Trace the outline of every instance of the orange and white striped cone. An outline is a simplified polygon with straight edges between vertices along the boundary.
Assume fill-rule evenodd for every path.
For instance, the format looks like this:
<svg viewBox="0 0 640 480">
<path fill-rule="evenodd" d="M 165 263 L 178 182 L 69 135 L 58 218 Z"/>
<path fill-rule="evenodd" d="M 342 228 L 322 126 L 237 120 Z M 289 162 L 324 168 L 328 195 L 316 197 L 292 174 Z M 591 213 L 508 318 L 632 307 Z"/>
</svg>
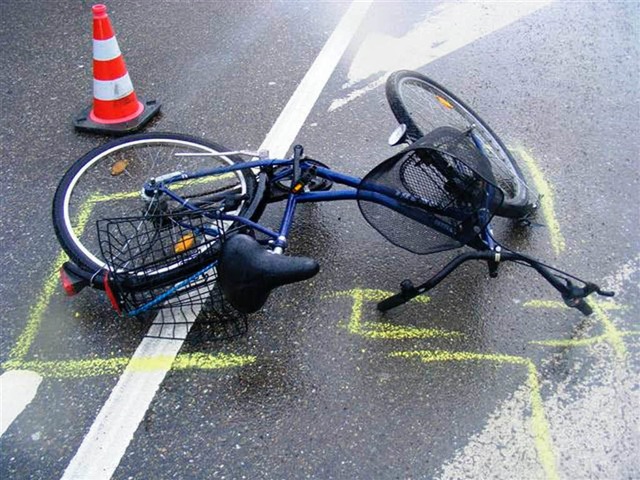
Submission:
<svg viewBox="0 0 640 480">
<path fill-rule="evenodd" d="M 136 95 L 110 21 L 107 12 L 106 5 L 99 4 L 92 7 L 93 21 L 93 106 L 85 111 L 83 115 L 74 121 L 75 129 L 115 135 L 121 135 L 135 131 L 143 127 L 160 109 L 160 104 L 155 101 L 142 102 Z"/>
</svg>

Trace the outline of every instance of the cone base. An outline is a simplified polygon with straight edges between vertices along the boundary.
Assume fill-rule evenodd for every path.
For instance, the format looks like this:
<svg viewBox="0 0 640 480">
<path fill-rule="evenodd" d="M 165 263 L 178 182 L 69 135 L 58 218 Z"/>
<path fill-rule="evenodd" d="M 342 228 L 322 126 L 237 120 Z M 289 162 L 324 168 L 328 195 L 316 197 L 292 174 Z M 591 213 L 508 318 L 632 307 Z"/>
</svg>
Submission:
<svg viewBox="0 0 640 480">
<path fill-rule="evenodd" d="M 140 115 L 133 119 L 125 122 L 117 123 L 98 123 L 90 118 L 91 107 L 85 110 L 79 117 L 75 119 L 73 123 L 76 130 L 117 136 L 132 133 L 144 127 L 151 119 L 155 115 L 160 111 L 161 105 L 154 100 L 145 101 L 139 97 L 139 100 L 144 107 Z"/>
</svg>

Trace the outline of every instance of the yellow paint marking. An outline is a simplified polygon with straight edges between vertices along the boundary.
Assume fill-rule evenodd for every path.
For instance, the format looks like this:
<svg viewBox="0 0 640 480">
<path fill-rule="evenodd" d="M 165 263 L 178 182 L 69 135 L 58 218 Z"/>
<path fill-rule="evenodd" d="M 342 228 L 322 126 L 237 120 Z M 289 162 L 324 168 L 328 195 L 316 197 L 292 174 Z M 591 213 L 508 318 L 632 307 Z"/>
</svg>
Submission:
<svg viewBox="0 0 640 480">
<path fill-rule="evenodd" d="M 141 195 L 139 191 L 135 192 L 126 192 L 110 194 L 99 194 L 95 193 L 90 196 L 85 203 L 91 204 L 92 206 L 98 203 L 113 201 L 123 200 L 127 199 L 140 198 Z"/>
<path fill-rule="evenodd" d="M 27 323 L 9 354 L 9 361 L 22 361 L 26 356 L 37 334 L 41 324 L 44 313 L 49 304 L 50 300 L 58 285 L 59 279 L 59 270 L 62 265 L 68 258 L 64 252 L 61 252 L 54 262 L 54 268 L 47 277 L 41 290 L 36 297 L 29 311 Z"/>
<path fill-rule="evenodd" d="M 388 339 L 397 340 L 408 339 L 462 337 L 463 333 L 452 331 L 447 331 L 439 329 L 428 329 L 409 326 L 403 326 L 387 323 L 383 323 L 363 321 L 363 310 L 365 301 L 373 301 L 378 302 L 394 294 L 393 293 L 381 290 L 369 289 L 353 289 L 351 290 L 337 292 L 326 296 L 325 298 L 350 297 L 353 299 L 353 305 L 349 322 L 346 327 L 350 333 L 374 339 Z M 430 298 L 426 296 L 418 296 L 410 301 L 425 304 L 430 302 Z"/>
<path fill-rule="evenodd" d="M 250 355 L 222 354 L 213 355 L 202 353 L 194 353 L 190 354 L 181 354 L 177 356 L 172 368 L 180 370 L 189 369 L 216 369 L 237 367 L 255 363 L 257 357 Z"/>
<path fill-rule="evenodd" d="M 599 336 L 581 339 L 551 340 L 531 341 L 530 344 L 555 347 L 578 347 L 587 346 L 598 343 L 607 339 L 606 335 L 601 335 Z"/>
<path fill-rule="evenodd" d="M 68 258 L 65 252 L 61 252 L 53 263 L 53 269 L 47 277 L 42 288 L 30 310 L 26 325 L 9 354 L 9 360 L 1 366 L 5 369 L 17 369 L 21 368 L 34 371 L 44 376 L 75 378 L 97 375 L 119 374 L 130 361 L 134 361 L 134 367 L 143 370 L 153 370 L 163 367 L 169 359 L 156 358 L 132 360 L 128 358 L 122 358 L 43 362 L 39 361 L 28 362 L 24 361 L 38 333 L 46 309 L 58 285 L 59 279 L 59 269 Z M 174 363 L 173 367 L 178 369 L 191 368 L 224 368 L 253 362 L 256 357 L 242 357 L 231 355 L 208 356 L 203 354 L 193 354 L 191 355 L 179 355 Z M 75 221 L 76 225 L 75 229 L 77 236 L 81 236 L 89 221 L 92 210 L 97 202 L 125 198 L 120 194 L 113 197 L 102 196 L 93 194 L 80 208 Z"/>
<path fill-rule="evenodd" d="M 534 160 L 522 147 L 511 149 L 524 161 L 527 168 L 531 175 L 534 184 L 538 192 L 541 196 L 540 202 L 540 206 L 545 222 L 550 234 L 552 246 L 556 255 L 564 251 L 566 244 L 556 217 L 554 206 L 554 197 L 553 190 L 545 179 L 544 175 Z"/>
<path fill-rule="evenodd" d="M 43 286 L 29 312 L 25 328 L 20 335 L 9 355 L 9 366 L 14 362 L 20 362 L 24 359 L 37 335 L 45 311 L 58 285 L 59 279 L 59 270 L 63 263 L 68 260 L 66 253 L 61 252 L 53 263 L 53 268 L 47 277 Z M 90 220 L 92 211 L 96 203 L 138 197 L 141 192 L 131 192 L 110 195 L 92 194 L 79 209 L 74 222 L 76 226 L 74 230 L 77 237 L 81 236 Z M 193 181 L 191 184 L 197 184 L 211 182 L 212 178 L 204 177 Z M 229 173 L 213 178 L 215 181 L 231 177 L 234 173 Z"/>
<path fill-rule="evenodd" d="M 536 448 L 539 458 L 548 480 L 558 480 L 560 477 L 557 470 L 557 463 L 556 459 L 548 422 L 546 418 L 539 382 L 539 377 L 536 366 L 531 360 L 527 359 L 528 379 L 528 383 L 530 390 L 531 412 L 531 424 L 534 436 Z"/>
<path fill-rule="evenodd" d="M 63 263 L 70 259 L 63 250 L 54 261 L 52 270 L 45 280 L 42 290 L 37 296 L 35 302 L 30 309 L 27 321 L 27 325 L 19 337 L 9 355 L 9 361 L 20 361 L 24 359 L 37 335 L 44 313 L 58 285 L 59 279 L 59 271 Z M 87 200 L 80 208 L 75 221 L 76 225 L 75 229 L 77 236 L 82 235 L 90 217 L 94 204 L 93 202 Z"/>
<path fill-rule="evenodd" d="M 585 299 L 593 310 L 593 314 L 604 330 L 604 334 L 594 337 L 579 339 L 556 339 L 533 341 L 528 343 L 539 345 L 548 346 L 581 347 L 605 341 L 609 343 L 615 352 L 618 359 L 624 359 L 627 353 L 627 350 L 623 340 L 625 333 L 617 329 L 612 321 L 607 314 L 608 311 L 622 311 L 626 310 L 626 306 L 617 304 L 611 300 L 607 301 L 597 301 L 591 298 Z M 558 309 L 559 308 L 569 308 L 561 301 L 533 300 L 525 303 L 525 307 Z"/>
<path fill-rule="evenodd" d="M 561 301 L 549 300 L 530 300 L 523 304 L 524 307 L 537 308 L 562 309 L 567 309 L 571 308 Z M 626 306 L 615 303 L 612 301 L 608 301 L 599 303 L 600 307 L 605 311 L 624 311 L 628 309 Z"/>
<path fill-rule="evenodd" d="M 570 308 L 562 301 L 550 300 L 531 300 L 524 303 L 522 307 L 538 308 L 561 309 L 566 309 Z"/>
<path fill-rule="evenodd" d="M 408 351 L 394 352 L 388 355 L 391 357 L 406 358 L 419 357 L 423 362 L 470 361 L 478 360 L 483 361 L 487 360 L 499 363 L 504 363 L 526 365 L 532 361 L 528 358 L 503 354 L 488 354 L 459 351 L 423 350 L 417 351 Z"/>
<path fill-rule="evenodd" d="M 212 355 L 201 353 L 192 354 L 181 354 L 176 357 L 166 356 L 139 358 L 120 357 L 105 359 L 93 359 L 79 360 L 6 362 L 2 367 L 8 369 L 16 369 L 21 368 L 36 372 L 44 377 L 53 378 L 81 378 L 97 376 L 120 375 L 128 365 L 134 372 L 146 372 L 171 369 L 178 370 L 196 369 L 207 370 L 220 369 L 238 367 L 256 362 L 256 356 L 244 356 L 232 354 L 222 354 Z"/>
<path fill-rule="evenodd" d="M 415 351 L 395 352 L 390 354 L 391 357 L 406 358 L 418 357 L 424 362 L 443 362 L 452 361 L 456 362 L 475 361 L 489 361 L 501 364 L 511 364 L 527 366 L 527 381 L 530 393 L 531 411 L 531 424 L 537 453 L 547 478 L 553 480 L 559 479 L 556 460 L 548 422 L 546 418 L 538 377 L 538 372 L 534 363 L 529 358 L 500 354 L 485 354 L 469 352 L 427 351 Z"/>
<path fill-rule="evenodd" d="M 77 237 L 80 237 L 89 222 L 91 214 L 93 211 L 96 202 L 93 200 L 94 194 L 86 201 L 82 205 L 78 211 L 76 215 L 75 223 L 75 227 L 73 227 L 73 231 Z"/>
<path fill-rule="evenodd" d="M 601 307 L 598 302 L 588 299 L 587 302 L 591 307 L 596 318 L 602 325 L 604 330 L 604 336 L 607 337 L 607 341 L 612 347 L 616 353 L 618 359 L 623 359 L 626 357 L 627 351 L 620 332 L 609 318 L 605 311 Z"/>
<path fill-rule="evenodd" d="M 439 338 L 444 338 L 449 337 L 454 338 L 465 336 L 460 332 L 452 331 L 450 332 L 438 329 L 428 329 L 409 326 L 402 326 L 386 323 L 364 322 L 361 324 L 362 328 L 359 334 L 368 338 L 397 340 L 406 339 Z"/>
</svg>

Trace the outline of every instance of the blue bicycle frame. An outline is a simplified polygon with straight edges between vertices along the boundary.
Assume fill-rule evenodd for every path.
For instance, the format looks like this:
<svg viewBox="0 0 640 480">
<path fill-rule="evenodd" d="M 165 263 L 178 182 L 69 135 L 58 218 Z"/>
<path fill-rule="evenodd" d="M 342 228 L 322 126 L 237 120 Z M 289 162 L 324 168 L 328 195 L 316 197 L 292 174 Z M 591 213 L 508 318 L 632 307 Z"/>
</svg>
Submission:
<svg viewBox="0 0 640 480">
<path fill-rule="evenodd" d="M 468 213 L 454 208 L 431 204 L 423 198 L 363 179 L 334 171 L 311 161 L 300 159 L 298 155 L 291 159 L 262 159 L 189 173 L 175 172 L 147 181 L 143 188 L 145 197 L 150 201 L 164 195 L 181 205 L 187 210 L 212 219 L 237 223 L 268 236 L 273 253 L 283 253 L 287 246 L 287 238 L 291 229 L 298 204 L 347 200 L 365 201 L 379 204 L 451 238 L 460 244 L 465 244 L 476 250 L 458 255 L 428 280 L 415 287 L 408 279 L 401 283 L 401 291 L 380 302 L 377 309 L 387 311 L 433 288 L 461 264 L 470 260 L 482 260 L 488 263 L 490 276 L 496 277 L 499 263 L 505 261 L 516 261 L 529 265 L 547 280 L 562 296 L 566 304 L 588 315 L 592 310 L 583 298 L 594 292 L 606 296 L 612 296 L 613 292 L 602 291 L 597 285 L 580 280 L 585 287 L 578 287 L 572 284 L 568 278 L 559 277 L 553 269 L 528 256 L 508 250 L 504 252 L 494 239 L 489 221 L 496 196 L 500 194 L 498 188 L 481 178 L 474 195 L 483 194 L 483 198 L 474 214 L 472 226 L 461 227 L 459 232 L 454 226 L 440 219 L 438 215 L 459 220 L 461 224 L 469 219 Z M 173 191 L 170 186 L 178 182 L 240 171 L 247 169 L 260 169 L 259 186 L 264 191 L 276 182 L 292 178 L 292 187 L 286 197 L 286 205 L 279 228 L 274 231 L 246 217 L 201 208 Z M 152 309 L 191 284 L 216 266 L 217 260 L 211 264 L 201 267 L 186 278 L 180 279 L 165 292 L 128 313 L 134 315 Z M 62 267 L 66 273 L 83 282 L 81 288 L 87 285 L 108 288 L 108 272 L 90 272 L 68 262 Z M 314 176 L 349 188 L 336 191 L 305 191 L 300 187 Z M 204 233 L 216 237 L 220 234 L 219 230 L 208 226 L 200 226 L 197 233 Z M 286 191 L 287 187 L 278 186 L 276 200 L 283 200 L 282 190 Z M 480 151 L 484 153 L 482 145 L 471 132 L 473 139 Z M 94 282 L 94 277 L 101 277 L 97 286 Z M 282 168 L 281 172 L 273 173 L 274 168 Z M 258 198 L 258 202 L 275 199 Z M 305 176 L 313 168 L 313 174 Z M 188 223 L 183 226 L 194 229 Z"/>
<path fill-rule="evenodd" d="M 340 173 L 324 167 L 316 167 L 316 176 L 351 188 L 347 190 L 294 193 L 289 193 L 285 209 L 280 226 L 277 232 L 249 219 L 235 215 L 201 212 L 208 217 L 237 222 L 269 236 L 273 242 L 274 252 L 281 253 L 287 248 L 287 240 L 293 221 L 297 205 L 301 203 L 312 203 L 342 200 L 364 200 L 382 205 L 420 223 L 427 225 L 440 233 L 456 239 L 456 233 L 452 227 L 429 211 L 435 207 L 422 198 L 381 185 L 364 181 L 360 178 Z M 266 159 L 188 173 L 179 172 L 157 183 L 146 183 L 143 189 L 150 197 L 159 192 L 166 195 L 186 208 L 196 212 L 202 211 L 196 206 L 190 204 L 188 200 L 175 193 L 168 187 L 172 184 L 181 181 L 223 174 L 246 169 L 284 167 L 291 167 L 278 177 L 285 178 L 293 173 L 293 159 Z M 480 234 L 481 242 L 473 242 L 472 246 L 480 250 L 493 249 L 494 244 L 487 226 Z M 493 186 L 487 185 L 486 205 L 492 201 L 495 190 Z M 303 173 L 312 166 L 303 160 L 300 165 Z M 451 218 L 461 219 L 461 214 L 453 209 L 450 213 Z M 415 210 L 406 207 L 412 205 L 420 208 Z"/>
</svg>

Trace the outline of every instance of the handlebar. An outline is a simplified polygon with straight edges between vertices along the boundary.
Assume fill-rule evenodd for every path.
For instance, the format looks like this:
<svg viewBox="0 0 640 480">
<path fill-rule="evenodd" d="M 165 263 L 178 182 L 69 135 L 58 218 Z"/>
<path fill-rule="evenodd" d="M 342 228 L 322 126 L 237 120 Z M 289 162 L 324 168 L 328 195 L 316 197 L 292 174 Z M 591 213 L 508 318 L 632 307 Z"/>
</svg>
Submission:
<svg viewBox="0 0 640 480">
<path fill-rule="evenodd" d="M 418 287 L 414 287 L 408 279 L 401 283 L 401 292 L 378 303 L 377 309 L 383 312 L 400 305 L 433 288 L 463 263 L 470 260 L 483 260 L 496 263 L 500 261 L 521 261 L 532 267 L 560 293 L 566 305 L 577 309 L 585 315 L 590 315 L 594 311 L 585 300 L 587 296 L 593 293 L 603 296 L 610 297 L 614 296 L 615 292 L 602 290 L 598 285 L 586 281 L 583 287 L 576 286 L 568 279 L 562 280 L 547 267 L 537 260 L 526 255 L 514 252 L 501 252 L 497 259 L 497 252 L 489 251 L 480 251 L 478 252 L 470 252 L 457 256 L 447 264 L 444 268 Z"/>
</svg>

